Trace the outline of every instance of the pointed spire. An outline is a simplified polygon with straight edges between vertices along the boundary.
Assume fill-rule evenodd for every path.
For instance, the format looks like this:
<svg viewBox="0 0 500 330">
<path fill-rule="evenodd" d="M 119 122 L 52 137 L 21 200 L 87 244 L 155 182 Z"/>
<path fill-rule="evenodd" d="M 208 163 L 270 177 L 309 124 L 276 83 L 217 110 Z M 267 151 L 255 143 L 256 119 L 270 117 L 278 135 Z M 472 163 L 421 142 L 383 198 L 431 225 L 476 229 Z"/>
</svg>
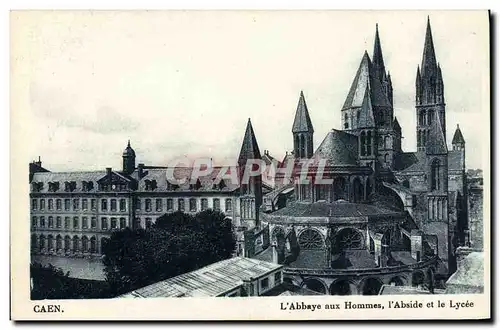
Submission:
<svg viewBox="0 0 500 330">
<path fill-rule="evenodd" d="M 313 133 L 314 131 L 312 123 L 309 114 L 303 91 L 301 91 L 293 124 L 292 129 L 292 133 L 304 132 L 308 132 Z"/>
<path fill-rule="evenodd" d="M 238 160 L 238 163 L 240 166 L 245 164 L 248 159 L 261 159 L 261 156 L 257 142 L 251 122 L 249 117 L 247 124 L 245 134 L 243 140 L 241 149 Z"/>
<path fill-rule="evenodd" d="M 465 140 L 460 129 L 459 125 L 457 123 L 457 127 L 452 140 L 452 144 L 465 144 Z"/>
<path fill-rule="evenodd" d="M 376 25 L 376 29 L 374 47 L 373 56 L 372 61 L 375 72 L 376 77 L 380 80 L 382 81 L 383 78 L 385 73 L 385 67 L 382 52 L 381 45 L 378 28 L 378 22 Z"/>
<path fill-rule="evenodd" d="M 395 130 L 401 132 L 401 127 L 397 119 L 397 117 L 395 117 L 393 124 L 394 131 Z"/>
<path fill-rule="evenodd" d="M 437 63 L 435 53 L 431 28 L 430 22 L 430 18 L 428 17 L 426 32 L 422 62 L 422 77 L 432 76 L 435 72 L 437 68 Z"/>
<path fill-rule="evenodd" d="M 128 149 L 129 148 L 131 147 L 130 143 L 130 139 L 129 138 L 127 145 Z"/>
</svg>

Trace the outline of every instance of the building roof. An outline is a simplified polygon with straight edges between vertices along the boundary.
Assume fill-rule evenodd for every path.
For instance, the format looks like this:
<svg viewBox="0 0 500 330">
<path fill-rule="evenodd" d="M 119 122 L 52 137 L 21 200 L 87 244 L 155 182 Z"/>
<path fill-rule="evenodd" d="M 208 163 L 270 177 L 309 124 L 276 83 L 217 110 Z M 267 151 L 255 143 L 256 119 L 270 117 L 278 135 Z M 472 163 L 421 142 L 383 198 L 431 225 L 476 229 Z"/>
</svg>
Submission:
<svg viewBox="0 0 500 330">
<path fill-rule="evenodd" d="M 326 250 L 307 250 L 301 249 L 296 259 L 288 265 L 291 268 L 297 268 L 318 269 L 327 268 L 328 266 L 326 262 Z"/>
<path fill-rule="evenodd" d="M 372 106 L 379 106 L 390 107 L 390 103 L 383 90 L 380 80 L 375 76 L 371 61 L 367 52 L 365 51 L 345 101 L 342 110 L 352 108 L 357 108 L 362 107 L 365 99 L 365 95 L 368 95 Z"/>
<path fill-rule="evenodd" d="M 459 125 L 457 123 L 457 127 L 456 129 L 452 140 L 452 144 L 465 144 L 465 140 L 460 129 Z"/>
<path fill-rule="evenodd" d="M 302 91 L 301 91 L 293 124 L 292 129 L 292 133 L 304 132 L 308 132 L 313 133 L 314 131 L 312 123 L 309 114 L 304 95 Z"/>
<path fill-rule="evenodd" d="M 339 130 L 333 129 L 329 131 L 324 139 L 313 155 L 312 159 L 316 162 L 322 160 L 326 160 L 326 166 L 339 166 L 348 165 L 355 166 L 359 164 L 358 159 L 358 139 L 355 135 Z"/>
<path fill-rule="evenodd" d="M 305 203 L 301 202 L 290 202 L 287 206 L 276 211 L 270 214 L 271 215 L 299 217 L 312 217 L 349 218 L 354 218 L 387 215 L 393 215 L 397 216 L 403 214 L 402 212 L 396 211 L 373 205 L 361 203 L 353 203 L 342 201 L 336 201 L 332 203 L 326 202 Z"/>
<path fill-rule="evenodd" d="M 322 295 L 321 293 L 302 287 L 291 284 L 292 283 L 283 282 L 283 283 L 265 292 L 262 296 L 301 296 L 318 295 Z"/>
<path fill-rule="evenodd" d="M 242 142 L 242 146 L 240 152 L 238 160 L 238 165 L 244 165 L 248 159 L 261 159 L 261 155 L 250 119 L 248 119 L 244 137 Z"/>
<path fill-rule="evenodd" d="M 377 267 L 373 256 L 369 251 L 365 249 L 359 250 L 347 250 L 343 253 L 336 255 L 332 257 L 332 268 L 339 269 L 368 269 Z"/>
<path fill-rule="evenodd" d="M 74 181 L 76 184 L 76 188 L 71 192 L 83 192 L 83 181 L 95 182 L 95 183 L 106 175 L 106 171 L 87 171 L 85 172 L 42 172 L 34 173 L 32 180 L 32 182 L 39 182 L 43 183 L 43 188 L 38 192 L 43 193 L 49 192 L 49 182 L 59 182 L 60 186 L 59 188 L 59 192 L 64 192 L 65 187 L 63 186 L 64 182 L 69 182 Z M 91 191 L 97 191 L 97 185 L 96 183 Z"/>
<path fill-rule="evenodd" d="M 430 20 L 428 17 L 425 39 L 421 69 L 421 74 L 422 78 L 433 76 L 436 72 L 437 67 L 437 63 L 431 29 Z"/>
<path fill-rule="evenodd" d="M 244 280 L 248 280 L 258 278 L 283 267 L 284 266 L 249 258 L 235 257 L 233 258 L 224 260 L 185 274 L 170 278 L 130 292 L 118 297 L 129 298 L 180 297 L 213 297 L 218 296 L 236 289 L 242 285 Z"/>
<path fill-rule="evenodd" d="M 196 191 L 203 192 L 213 191 L 222 192 L 228 192 L 233 191 L 239 187 L 238 182 L 233 182 L 230 178 L 221 179 L 219 178 L 225 174 L 219 172 L 226 170 L 226 176 L 229 176 L 230 171 L 235 169 L 235 167 L 213 167 L 211 172 L 207 175 L 199 176 L 197 181 L 191 185 L 191 176 L 193 171 L 193 167 L 175 167 L 172 171 L 167 168 L 146 169 L 143 176 L 138 183 L 138 191 L 146 191 L 146 184 L 147 180 L 156 180 L 156 188 L 153 192 L 167 192 L 165 191 L 178 192 Z M 172 173 L 175 179 L 179 181 L 185 181 L 181 184 L 178 184 L 168 181 L 166 177 Z M 132 175 L 137 178 L 138 176 L 138 171 L 136 170 Z"/>
</svg>

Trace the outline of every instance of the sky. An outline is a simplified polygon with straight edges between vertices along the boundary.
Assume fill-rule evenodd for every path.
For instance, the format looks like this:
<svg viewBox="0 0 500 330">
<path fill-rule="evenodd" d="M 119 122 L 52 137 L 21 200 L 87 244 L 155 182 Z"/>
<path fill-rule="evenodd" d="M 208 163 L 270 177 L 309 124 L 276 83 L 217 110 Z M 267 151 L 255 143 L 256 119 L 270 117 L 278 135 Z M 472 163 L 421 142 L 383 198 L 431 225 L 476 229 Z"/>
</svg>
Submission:
<svg viewBox="0 0 500 330">
<path fill-rule="evenodd" d="M 340 111 L 365 50 L 372 55 L 376 22 L 378 24 L 385 64 L 392 77 L 395 113 L 402 128 L 404 151 L 416 151 L 414 94 L 417 65 L 421 63 L 427 18 L 430 17 L 437 59 L 441 65 L 445 88 L 447 139 L 449 146 L 458 123 L 466 140 L 466 164 L 468 168 L 482 168 L 488 149 L 483 141 L 489 140 L 489 53 L 487 12 L 439 11 L 195 11 L 103 11 L 19 12 L 11 18 L 11 59 L 21 67 L 26 83 L 22 97 L 27 97 L 26 125 L 32 125 L 33 136 L 29 143 L 29 162 L 40 156 L 44 167 L 53 171 L 101 170 L 107 167 L 121 169 L 121 156 L 129 138 L 137 156 L 137 163 L 164 165 L 176 157 L 212 157 L 215 165 L 233 164 L 238 155 L 248 118 L 251 119 L 261 153 L 265 150 L 280 160 L 293 146 L 291 129 L 300 93 L 304 92 L 314 129 L 314 146 L 318 146 L 331 128 L 341 129 Z"/>
</svg>

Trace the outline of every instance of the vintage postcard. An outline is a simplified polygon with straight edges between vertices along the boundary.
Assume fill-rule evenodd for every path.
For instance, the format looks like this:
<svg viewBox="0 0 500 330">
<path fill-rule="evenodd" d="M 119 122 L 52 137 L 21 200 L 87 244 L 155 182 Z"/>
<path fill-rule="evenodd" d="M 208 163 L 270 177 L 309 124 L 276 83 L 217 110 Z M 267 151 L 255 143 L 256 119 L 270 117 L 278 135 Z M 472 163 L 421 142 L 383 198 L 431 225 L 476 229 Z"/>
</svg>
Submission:
<svg viewBox="0 0 500 330">
<path fill-rule="evenodd" d="M 10 15 L 11 113 L 11 317 L 15 320 L 351 320 L 374 319 L 490 319 L 490 17 L 488 11 L 105 11 L 82 11 L 12 11 Z"/>
</svg>

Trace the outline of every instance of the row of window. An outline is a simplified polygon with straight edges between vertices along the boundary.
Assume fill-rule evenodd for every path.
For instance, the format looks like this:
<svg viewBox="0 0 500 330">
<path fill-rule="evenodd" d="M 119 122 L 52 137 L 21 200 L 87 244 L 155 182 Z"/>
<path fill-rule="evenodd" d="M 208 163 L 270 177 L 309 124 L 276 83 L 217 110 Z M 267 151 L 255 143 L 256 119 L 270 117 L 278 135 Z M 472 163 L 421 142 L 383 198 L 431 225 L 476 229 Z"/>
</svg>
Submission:
<svg viewBox="0 0 500 330">
<path fill-rule="evenodd" d="M 55 238 L 51 235 L 46 236 L 42 234 L 43 235 L 38 236 L 34 234 L 31 237 L 31 249 L 35 250 L 39 249 L 41 251 L 45 249 L 50 250 L 62 251 L 63 249 L 68 252 L 99 253 L 97 238 L 93 235 L 90 239 L 86 236 L 84 236 L 80 239 L 76 234 L 73 238 L 67 235 L 63 238 L 61 235 L 57 235 Z M 107 239 L 108 238 L 101 238 L 101 249 Z"/>
<path fill-rule="evenodd" d="M 155 210 L 158 212 L 162 212 L 164 207 L 163 203 L 163 199 L 159 198 L 155 199 L 146 198 L 144 201 L 144 210 L 147 212 L 151 212 L 153 209 L 153 200 L 154 202 Z M 196 198 L 191 198 L 188 200 L 189 204 L 189 212 L 198 212 L 198 203 Z M 184 212 L 186 209 L 185 203 L 185 199 L 179 198 L 181 199 L 177 199 L 177 210 Z M 212 209 L 217 211 L 221 211 L 221 202 L 219 198 L 213 198 L 213 204 Z M 174 199 L 170 198 L 166 200 L 166 207 L 167 211 L 174 211 Z M 232 199 L 228 197 L 225 201 L 225 212 L 227 213 L 232 211 Z M 205 198 L 201 198 L 201 211 L 205 211 L 209 208 L 208 201 L 209 200 Z M 136 209 L 141 210 L 142 204 L 140 199 L 137 200 Z"/>
<path fill-rule="evenodd" d="M 46 200 L 47 202 L 47 210 L 63 210 L 64 205 L 64 211 L 69 211 L 71 210 L 76 211 L 81 210 L 85 211 L 89 209 L 89 199 L 84 199 L 75 198 L 71 199 L 31 199 L 31 207 L 33 211 L 38 209 L 42 211 L 46 209 Z M 117 211 L 119 206 L 120 212 L 126 212 L 126 199 L 123 198 L 118 201 L 117 199 L 110 199 L 109 204 L 109 211 Z M 101 199 L 101 211 L 108 211 L 108 199 Z M 93 198 L 90 201 L 90 210 L 96 211 L 97 207 L 97 199 Z"/>
<path fill-rule="evenodd" d="M 97 227 L 98 225 L 96 217 L 90 217 L 90 224 L 88 217 L 72 217 L 74 218 L 66 217 L 64 219 L 64 225 L 62 217 L 58 216 L 55 217 L 55 223 L 53 216 L 48 216 L 46 221 L 46 216 L 42 216 L 38 217 L 34 216 L 32 218 L 32 228 L 63 228 L 63 224 L 65 229 L 98 229 Z M 113 229 L 123 229 L 127 226 L 127 222 L 126 218 L 110 218 L 110 222 L 108 225 L 108 218 L 102 216 L 101 221 L 101 230 Z M 81 221 L 81 227 L 80 224 L 80 219 Z"/>
</svg>

